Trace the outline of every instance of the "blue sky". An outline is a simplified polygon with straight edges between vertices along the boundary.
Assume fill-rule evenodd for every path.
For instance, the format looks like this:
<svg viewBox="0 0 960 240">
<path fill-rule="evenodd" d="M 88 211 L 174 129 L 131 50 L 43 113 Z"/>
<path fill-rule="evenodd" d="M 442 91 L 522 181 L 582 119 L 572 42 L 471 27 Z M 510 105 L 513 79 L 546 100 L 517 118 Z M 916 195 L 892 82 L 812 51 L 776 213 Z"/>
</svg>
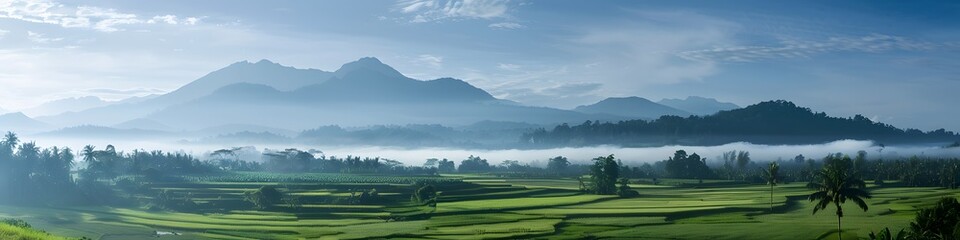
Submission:
<svg viewBox="0 0 960 240">
<path fill-rule="evenodd" d="M 838 117 L 858 114 L 905 128 L 960 130 L 960 113 L 955 106 L 960 100 L 960 3 L 948 1 L 536 1 L 485 0 L 461 1 L 420 0 L 376 1 L 90 1 L 0 0 L 0 63 L 0 107 L 16 110 L 60 98 L 92 95 L 112 99 L 170 91 L 209 72 L 238 61 L 268 59 L 289 66 L 333 71 L 344 63 L 366 56 L 374 56 L 412 77 L 422 79 L 449 77 L 461 78 L 500 97 L 532 105 L 570 108 L 612 96 L 640 96 L 654 100 L 698 95 L 746 105 L 765 100 L 786 99 Z"/>
</svg>

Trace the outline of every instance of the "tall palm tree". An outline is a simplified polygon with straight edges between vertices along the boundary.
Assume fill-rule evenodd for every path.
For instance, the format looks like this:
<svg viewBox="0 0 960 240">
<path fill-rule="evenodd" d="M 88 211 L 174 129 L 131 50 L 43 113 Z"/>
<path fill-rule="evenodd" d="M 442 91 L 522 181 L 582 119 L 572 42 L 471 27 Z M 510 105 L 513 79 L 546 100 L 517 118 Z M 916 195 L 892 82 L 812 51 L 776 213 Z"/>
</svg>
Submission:
<svg viewBox="0 0 960 240">
<path fill-rule="evenodd" d="M 770 184 L 770 206 L 771 212 L 773 209 L 773 199 L 774 187 L 778 184 L 779 180 L 779 164 L 776 162 L 771 162 L 768 167 L 765 171 L 766 179 L 769 186 Z"/>
<path fill-rule="evenodd" d="M 824 167 L 818 174 L 818 182 L 811 182 L 807 186 L 815 191 L 808 198 L 811 202 L 818 201 L 813 210 L 814 215 L 820 210 L 824 210 L 832 203 L 837 207 L 836 214 L 838 218 L 838 236 L 842 239 L 841 219 L 843 216 L 842 204 L 849 200 L 854 202 L 860 208 L 865 211 L 869 208 L 864 199 L 873 197 L 866 189 L 865 182 L 851 170 L 852 160 L 847 156 L 841 157 L 828 157 L 825 161 Z"/>
</svg>

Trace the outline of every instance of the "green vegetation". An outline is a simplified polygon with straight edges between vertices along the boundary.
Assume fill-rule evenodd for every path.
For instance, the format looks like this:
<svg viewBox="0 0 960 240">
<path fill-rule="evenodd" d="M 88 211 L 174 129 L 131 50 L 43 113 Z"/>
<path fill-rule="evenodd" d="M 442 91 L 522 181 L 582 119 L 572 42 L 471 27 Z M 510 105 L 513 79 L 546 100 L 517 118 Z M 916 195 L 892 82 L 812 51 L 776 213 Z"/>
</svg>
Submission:
<svg viewBox="0 0 960 240">
<path fill-rule="evenodd" d="M 53 240 L 68 239 L 66 238 L 57 236 L 38 230 L 34 229 L 31 225 L 20 219 L 3 219 L 0 223 L 0 239 L 9 240 Z"/>
<path fill-rule="evenodd" d="M 215 160 L 201 161 L 187 154 L 138 151 L 122 153 L 109 146 L 102 151 L 88 146 L 81 153 L 86 164 L 73 175 L 62 169 L 72 164 L 72 152 L 55 148 L 40 150 L 34 143 L 21 143 L 10 133 L 0 144 L 0 163 L 8 167 L 2 194 L 21 194 L 0 203 L 0 217 L 20 218 L 57 235 L 101 239 L 140 239 L 161 236 L 165 239 L 360 239 L 380 238 L 495 239 L 538 238 L 579 239 L 609 238 L 728 239 L 832 239 L 883 238 L 951 239 L 956 233 L 960 215 L 955 171 L 960 159 L 898 159 L 872 162 L 863 151 L 854 159 L 841 154 L 832 154 L 819 161 L 801 156 L 788 161 L 764 162 L 752 160 L 748 152 L 732 151 L 724 154 L 723 166 L 711 169 L 700 156 L 680 150 L 666 160 L 637 167 L 628 166 L 611 155 L 598 157 L 590 164 L 573 164 L 563 156 L 549 159 L 544 169 L 509 160 L 493 166 L 477 155 L 466 158 L 457 169 L 453 161 L 432 159 L 422 166 L 407 167 L 384 158 L 328 157 L 294 149 L 267 151 L 265 163 L 244 163 L 227 150 L 217 151 Z M 35 232 L 22 220 L 0 225 L 4 239 L 16 236 L 38 236 L 39 240 L 54 237 Z M 831 207 L 836 207 L 837 225 L 833 226 L 832 216 L 809 214 Z M 842 211 L 847 200 L 855 203 L 865 211 Z M 861 177 L 889 179 L 869 186 Z M 74 201 L 65 201 L 46 194 L 50 189 Z M 905 229 L 902 235 L 889 229 Z"/>
</svg>

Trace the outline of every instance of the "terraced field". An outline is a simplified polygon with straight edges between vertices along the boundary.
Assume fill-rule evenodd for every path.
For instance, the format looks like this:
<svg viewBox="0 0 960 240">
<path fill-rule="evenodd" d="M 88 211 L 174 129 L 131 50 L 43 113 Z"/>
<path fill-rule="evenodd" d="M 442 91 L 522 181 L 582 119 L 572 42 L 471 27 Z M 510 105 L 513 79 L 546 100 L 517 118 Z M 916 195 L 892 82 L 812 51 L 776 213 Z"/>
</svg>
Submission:
<svg viewBox="0 0 960 240">
<path fill-rule="evenodd" d="M 383 181 L 367 181 L 362 175 L 351 181 L 314 181 L 274 182 L 267 178 L 248 181 L 225 181 L 229 178 L 184 182 L 160 182 L 149 184 L 150 188 L 191 196 L 201 209 L 196 212 L 182 213 L 130 208 L 89 207 L 79 208 L 40 208 L 0 206 L 0 217 L 15 217 L 25 219 L 36 227 L 58 235 L 99 239 L 133 239 L 157 236 L 158 232 L 170 233 L 159 239 L 334 239 L 401 238 L 469 239 L 536 238 L 574 239 L 590 238 L 663 239 L 820 239 L 836 237 L 836 219 L 831 210 L 812 216 L 812 206 L 804 198 L 809 192 L 800 182 L 778 186 L 774 195 L 774 209 L 770 209 L 769 187 L 762 185 L 747 185 L 728 182 L 706 182 L 699 186 L 692 182 L 673 181 L 684 186 L 632 184 L 642 195 L 636 198 L 623 198 L 582 194 L 576 191 L 578 181 L 571 179 L 518 179 L 483 176 L 457 175 L 435 182 L 441 194 L 436 208 L 414 204 L 409 200 L 417 182 L 382 176 Z M 849 211 L 843 220 L 844 238 L 864 237 L 872 230 L 888 227 L 895 229 L 906 227 L 917 207 L 927 206 L 943 196 L 960 196 L 959 191 L 934 188 L 871 188 L 874 195 L 868 212 Z M 264 185 L 276 185 L 284 192 L 301 197 L 301 208 L 279 205 L 266 211 L 244 208 L 243 193 Z M 337 200 L 373 187 L 385 198 L 384 204 L 368 204 L 342 203 Z M 297 179 L 305 176 L 282 176 Z"/>
</svg>

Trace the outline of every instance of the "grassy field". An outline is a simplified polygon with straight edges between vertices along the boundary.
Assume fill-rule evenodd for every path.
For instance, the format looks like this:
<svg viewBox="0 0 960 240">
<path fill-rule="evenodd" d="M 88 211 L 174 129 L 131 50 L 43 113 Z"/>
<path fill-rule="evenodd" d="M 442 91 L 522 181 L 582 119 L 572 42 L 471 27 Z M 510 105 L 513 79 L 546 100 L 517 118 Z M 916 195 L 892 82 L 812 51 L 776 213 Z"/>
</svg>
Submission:
<svg viewBox="0 0 960 240">
<path fill-rule="evenodd" d="M 130 208 L 89 207 L 67 208 L 0 206 L 0 216 L 25 219 L 36 228 L 46 230 L 56 235 L 97 239 L 134 239 L 158 236 L 158 232 L 181 235 L 163 235 L 160 239 L 342 239 L 387 238 L 484 239 L 522 238 L 576 239 L 591 238 L 656 239 L 836 239 L 837 220 L 832 208 L 812 216 L 812 205 L 804 198 L 809 192 L 802 183 L 783 184 L 775 189 L 773 207 L 771 211 L 769 187 L 720 181 L 699 183 L 679 180 L 664 180 L 661 185 L 631 185 L 642 195 L 634 199 L 582 194 L 576 191 L 579 182 L 573 179 L 519 179 L 455 174 L 450 181 L 433 179 L 441 193 L 438 206 L 434 208 L 412 204 L 408 198 L 414 190 L 414 182 L 390 177 L 351 177 L 329 182 L 322 181 L 272 182 L 270 178 L 249 178 L 248 182 L 229 178 L 209 178 L 188 182 L 155 182 L 148 187 L 192 196 L 202 209 L 191 214 Z M 865 238 L 869 232 L 886 227 L 897 229 L 906 227 L 913 217 L 917 208 L 930 205 L 942 196 L 960 196 L 960 191 L 935 188 L 871 187 L 874 198 L 869 200 L 870 209 L 864 213 L 849 205 L 843 220 L 844 239 Z M 224 208 L 242 202 L 242 193 L 264 185 L 277 185 L 285 192 L 301 197 L 303 205 L 299 210 L 279 205 L 268 211 Z M 362 205 L 338 203 L 330 199 L 347 196 L 357 190 L 375 188 L 391 203 Z M 283 176 L 287 179 L 328 179 L 328 175 L 317 177 L 301 175 Z"/>
</svg>

